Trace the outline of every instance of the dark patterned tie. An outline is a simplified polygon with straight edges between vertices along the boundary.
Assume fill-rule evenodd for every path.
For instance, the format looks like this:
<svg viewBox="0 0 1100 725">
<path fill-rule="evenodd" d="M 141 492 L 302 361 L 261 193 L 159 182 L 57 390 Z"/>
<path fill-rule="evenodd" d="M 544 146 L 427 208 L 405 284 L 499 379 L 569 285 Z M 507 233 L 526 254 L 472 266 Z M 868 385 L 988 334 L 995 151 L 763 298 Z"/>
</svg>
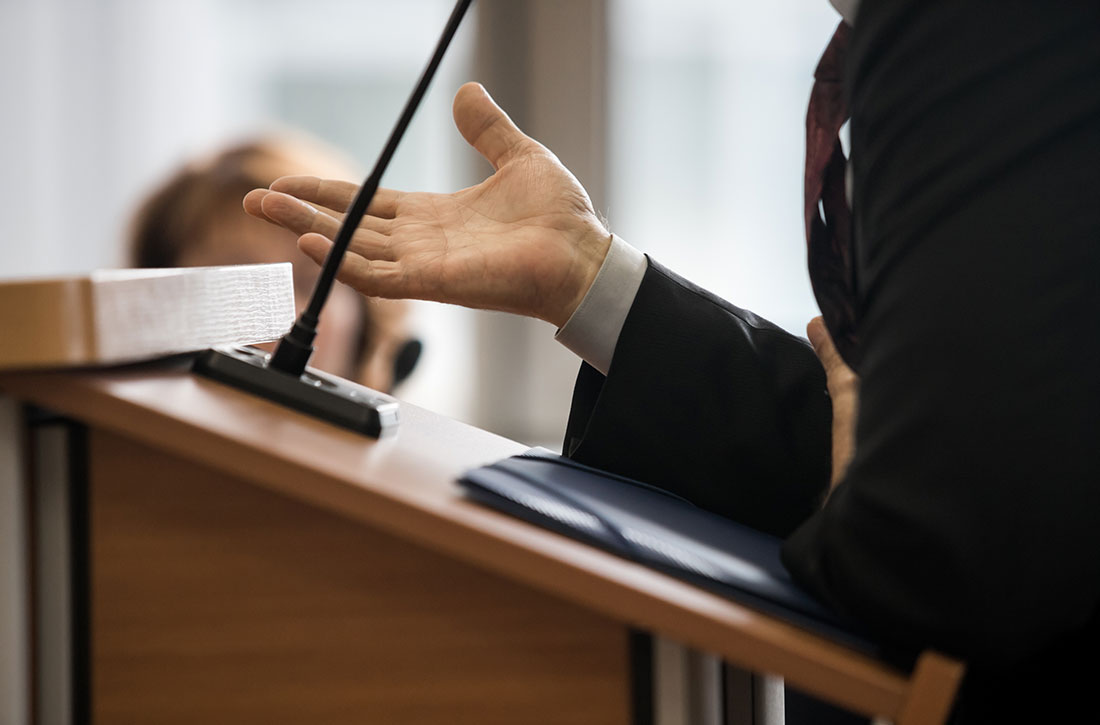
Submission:
<svg viewBox="0 0 1100 725">
<path fill-rule="evenodd" d="M 838 352 L 848 365 L 855 368 L 858 361 L 855 294 L 851 238 L 851 213 L 845 194 L 846 161 L 838 134 L 848 116 L 843 89 L 844 60 L 850 27 L 841 21 L 818 64 L 807 116 L 807 135 L 804 195 L 809 270 L 815 297 Z"/>
</svg>

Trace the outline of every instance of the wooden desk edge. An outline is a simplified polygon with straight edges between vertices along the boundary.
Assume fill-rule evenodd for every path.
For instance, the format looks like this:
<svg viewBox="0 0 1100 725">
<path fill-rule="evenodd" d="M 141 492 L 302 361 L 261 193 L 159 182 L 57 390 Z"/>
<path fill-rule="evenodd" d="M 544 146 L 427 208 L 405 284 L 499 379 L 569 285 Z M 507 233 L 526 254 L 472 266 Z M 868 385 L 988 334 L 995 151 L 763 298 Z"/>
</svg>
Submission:
<svg viewBox="0 0 1100 725">
<path fill-rule="evenodd" d="M 797 687 L 869 716 L 893 718 L 900 714 L 916 681 L 917 671 L 910 677 L 873 658 L 650 569 L 463 500 L 456 488 L 454 500 L 434 504 L 344 480 L 241 441 L 233 440 L 159 410 L 111 394 L 107 384 L 114 372 L 0 374 L 0 387 L 15 397 L 129 436 L 150 445 L 229 472 L 256 485 L 302 500 L 488 569 L 634 625 L 670 636 L 748 669 L 778 674 Z M 218 395 L 245 395 L 222 387 Z M 272 410 L 294 417 L 298 414 L 271 406 Z"/>
</svg>

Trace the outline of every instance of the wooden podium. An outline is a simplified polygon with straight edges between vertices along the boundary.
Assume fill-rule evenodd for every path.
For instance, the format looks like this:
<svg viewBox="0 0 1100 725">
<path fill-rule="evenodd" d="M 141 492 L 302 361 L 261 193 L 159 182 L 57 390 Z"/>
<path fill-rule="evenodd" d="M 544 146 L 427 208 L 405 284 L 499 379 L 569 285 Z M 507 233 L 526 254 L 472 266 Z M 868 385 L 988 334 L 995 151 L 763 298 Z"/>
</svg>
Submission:
<svg viewBox="0 0 1100 725">
<path fill-rule="evenodd" d="M 0 452 L 9 498 L 30 513 L 6 537 L 29 542 L 11 578 L 27 583 L 22 600 L 9 607 L 27 621 L 25 675 L 6 688 L 25 695 L 33 722 L 170 723 L 715 723 L 745 705 L 725 684 L 708 690 L 719 711 L 697 698 L 701 668 L 652 669 L 657 652 L 634 632 L 653 633 L 741 669 L 769 674 L 854 711 L 907 724 L 943 721 L 963 670 L 958 664 L 926 652 L 913 673 L 903 673 L 852 650 L 683 582 L 466 501 L 453 481 L 465 470 L 524 450 L 522 445 L 405 404 L 396 437 L 372 441 L 188 373 L 185 362 L 171 361 L 116 369 L 0 374 Z"/>
</svg>

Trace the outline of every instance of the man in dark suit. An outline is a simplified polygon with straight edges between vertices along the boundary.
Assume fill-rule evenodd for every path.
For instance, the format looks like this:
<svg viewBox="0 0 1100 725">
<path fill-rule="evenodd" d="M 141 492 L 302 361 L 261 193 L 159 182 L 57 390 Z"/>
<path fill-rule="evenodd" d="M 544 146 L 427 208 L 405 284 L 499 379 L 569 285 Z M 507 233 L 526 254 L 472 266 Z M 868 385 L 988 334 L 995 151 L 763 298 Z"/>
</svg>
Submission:
<svg viewBox="0 0 1100 725">
<path fill-rule="evenodd" d="M 863 0 L 841 67 L 851 119 L 852 165 L 829 162 L 821 190 L 826 219 L 809 220 L 811 270 L 831 337 L 818 328 L 811 333 L 845 404 L 855 383 L 840 358 L 859 374 L 858 422 L 850 464 L 830 465 L 851 419 L 833 413 L 822 365 L 809 344 L 690 284 L 606 233 L 577 182 L 548 151 L 516 129 L 479 86 L 466 85 L 455 98 L 456 125 L 497 171 L 482 184 L 447 196 L 380 191 L 352 246 L 342 279 L 370 295 L 434 299 L 540 317 L 560 327 L 559 338 L 584 358 L 566 439 L 567 453 L 586 463 L 667 487 L 705 507 L 787 538 L 783 559 L 797 581 L 837 609 L 854 616 L 900 653 L 930 646 L 964 657 L 971 666 L 957 714 L 960 721 L 1055 721 L 1090 705 L 1100 627 L 1100 334 L 1100 5 L 1092 1 Z M 248 196 L 246 209 L 299 232 L 301 248 L 320 261 L 338 221 L 299 200 L 341 210 L 355 187 L 295 177 Z M 847 170 L 852 210 L 836 199 Z"/>
</svg>

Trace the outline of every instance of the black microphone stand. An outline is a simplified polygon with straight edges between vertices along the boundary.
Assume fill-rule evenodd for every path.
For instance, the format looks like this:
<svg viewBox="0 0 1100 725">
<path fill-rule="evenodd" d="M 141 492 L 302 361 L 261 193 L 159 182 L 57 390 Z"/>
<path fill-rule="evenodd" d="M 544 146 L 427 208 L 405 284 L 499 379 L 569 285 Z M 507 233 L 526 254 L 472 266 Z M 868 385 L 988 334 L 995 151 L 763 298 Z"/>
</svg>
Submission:
<svg viewBox="0 0 1100 725">
<path fill-rule="evenodd" d="M 393 399 L 336 377 L 305 369 L 311 356 L 319 318 L 347 249 L 381 182 L 382 177 L 391 160 L 472 0 L 458 0 L 449 18 L 431 59 L 420 77 L 372 171 L 360 188 L 349 209 L 327 256 L 307 307 L 270 356 L 252 347 L 227 347 L 205 351 L 195 361 L 192 371 L 347 428 L 377 437 L 393 429 L 397 425 L 398 405 Z"/>
</svg>

